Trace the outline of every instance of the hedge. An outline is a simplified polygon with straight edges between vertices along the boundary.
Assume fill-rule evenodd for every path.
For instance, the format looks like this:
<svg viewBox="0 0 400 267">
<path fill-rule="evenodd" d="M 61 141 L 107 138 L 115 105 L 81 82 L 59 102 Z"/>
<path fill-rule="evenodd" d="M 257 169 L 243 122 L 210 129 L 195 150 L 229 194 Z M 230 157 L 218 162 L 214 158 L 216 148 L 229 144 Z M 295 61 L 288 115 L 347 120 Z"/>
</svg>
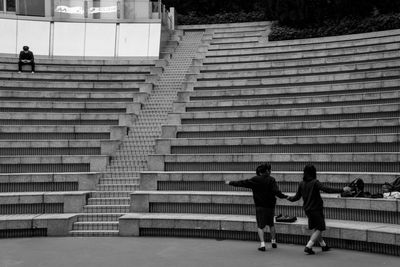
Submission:
<svg viewBox="0 0 400 267">
<path fill-rule="evenodd" d="M 396 29 L 400 29 L 400 13 L 396 14 L 378 15 L 366 18 L 348 17 L 338 20 L 326 20 L 317 25 L 313 24 L 302 28 L 298 28 L 282 25 L 277 22 L 273 23 L 269 39 L 270 41 L 283 40 L 298 39 L 318 37 L 352 34 L 360 33 Z"/>
</svg>

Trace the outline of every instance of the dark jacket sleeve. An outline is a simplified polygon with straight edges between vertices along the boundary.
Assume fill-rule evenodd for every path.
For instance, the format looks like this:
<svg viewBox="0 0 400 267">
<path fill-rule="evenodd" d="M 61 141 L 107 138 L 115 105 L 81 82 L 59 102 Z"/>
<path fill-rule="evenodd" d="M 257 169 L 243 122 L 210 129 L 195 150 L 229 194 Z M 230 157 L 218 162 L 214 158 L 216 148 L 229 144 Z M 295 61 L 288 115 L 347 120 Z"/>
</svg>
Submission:
<svg viewBox="0 0 400 267">
<path fill-rule="evenodd" d="M 292 197 L 288 197 L 288 200 L 292 202 L 298 201 L 302 196 L 301 191 L 301 183 L 298 187 L 297 193 L 293 196 Z"/>
<path fill-rule="evenodd" d="M 272 183 L 272 190 L 275 195 L 276 196 L 280 198 L 287 198 L 288 196 L 282 193 L 279 188 L 275 180 L 273 180 Z"/>
<path fill-rule="evenodd" d="M 22 50 L 19 55 L 19 60 L 23 59 L 22 58 L 22 52 L 23 54 Z"/>
<path fill-rule="evenodd" d="M 342 193 L 343 191 L 343 189 L 337 189 L 324 186 L 321 182 L 317 181 L 316 184 L 317 188 L 321 191 L 325 192 L 326 193 Z"/>
<path fill-rule="evenodd" d="M 243 187 L 252 189 L 256 187 L 257 184 L 255 182 L 253 178 L 244 180 L 236 181 L 230 181 L 229 184 L 230 185 L 237 187 Z"/>
</svg>

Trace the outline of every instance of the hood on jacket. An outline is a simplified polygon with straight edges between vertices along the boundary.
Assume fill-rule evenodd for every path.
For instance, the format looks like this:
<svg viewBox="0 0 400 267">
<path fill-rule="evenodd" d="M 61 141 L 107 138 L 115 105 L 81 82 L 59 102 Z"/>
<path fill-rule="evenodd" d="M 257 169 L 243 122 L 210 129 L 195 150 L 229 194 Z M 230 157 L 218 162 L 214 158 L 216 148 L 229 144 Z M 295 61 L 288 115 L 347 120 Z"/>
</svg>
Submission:
<svg viewBox="0 0 400 267">
<path fill-rule="evenodd" d="M 313 180 L 316 179 L 316 170 L 315 166 L 311 164 L 307 164 L 304 169 L 303 180 L 303 181 L 308 182 Z"/>
</svg>

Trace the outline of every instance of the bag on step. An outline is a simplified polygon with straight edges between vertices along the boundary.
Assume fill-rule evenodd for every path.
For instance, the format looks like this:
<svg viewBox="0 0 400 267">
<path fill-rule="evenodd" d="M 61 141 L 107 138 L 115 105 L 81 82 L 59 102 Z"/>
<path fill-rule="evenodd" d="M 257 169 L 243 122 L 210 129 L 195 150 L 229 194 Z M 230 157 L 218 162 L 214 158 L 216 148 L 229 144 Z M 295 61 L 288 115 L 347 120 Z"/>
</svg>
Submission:
<svg viewBox="0 0 400 267">
<path fill-rule="evenodd" d="M 360 178 L 358 178 L 354 180 L 349 184 L 348 183 L 347 187 L 350 187 L 351 190 L 350 191 L 346 191 L 342 193 L 341 192 L 341 197 L 368 197 L 367 194 L 364 193 L 364 181 Z"/>
<path fill-rule="evenodd" d="M 398 177 L 391 183 L 387 183 L 389 182 L 384 183 L 383 187 L 382 185 L 382 190 L 384 193 L 388 193 L 395 192 L 395 191 L 400 192 L 400 177 Z"/>
<path fill-rule="evenodd" d="M 276 222 L 282 222 L 291 223 L 296 221 L 297 219 L 297 217 L 295 216 L 284 216 L 281 214 L 280 214 L 275 218 Z"/>
</svg>

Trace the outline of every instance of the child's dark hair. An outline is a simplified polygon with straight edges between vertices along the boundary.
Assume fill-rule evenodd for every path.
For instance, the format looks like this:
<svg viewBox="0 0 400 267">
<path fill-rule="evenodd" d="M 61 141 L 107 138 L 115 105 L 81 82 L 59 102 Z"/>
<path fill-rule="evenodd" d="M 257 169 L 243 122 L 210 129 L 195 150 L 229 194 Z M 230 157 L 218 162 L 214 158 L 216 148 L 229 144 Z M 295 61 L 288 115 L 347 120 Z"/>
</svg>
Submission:
<svg viewBox="0 0 400 267">
<path fill-rule="evenodd" d="M 266 172 L 270 172 L 271 170 L 271 164 L 269 163 L 265 163 L 261 165 L 256 168 L 256 174 L 259 176 L 266 173 Z"/>
<path fill-rule="evenodd" d="M 30 50 L 29 49 L 29 47 L 27 46 L 23 46 L 23 50 L 26 51 Z"/>
<path fill-rule="evenodd" d="M 311 180 L 316 179 L 316 170 L 315 166 L 311 164 L 307 164 L 304 168 L 303 180 Z"/>
</svg>

